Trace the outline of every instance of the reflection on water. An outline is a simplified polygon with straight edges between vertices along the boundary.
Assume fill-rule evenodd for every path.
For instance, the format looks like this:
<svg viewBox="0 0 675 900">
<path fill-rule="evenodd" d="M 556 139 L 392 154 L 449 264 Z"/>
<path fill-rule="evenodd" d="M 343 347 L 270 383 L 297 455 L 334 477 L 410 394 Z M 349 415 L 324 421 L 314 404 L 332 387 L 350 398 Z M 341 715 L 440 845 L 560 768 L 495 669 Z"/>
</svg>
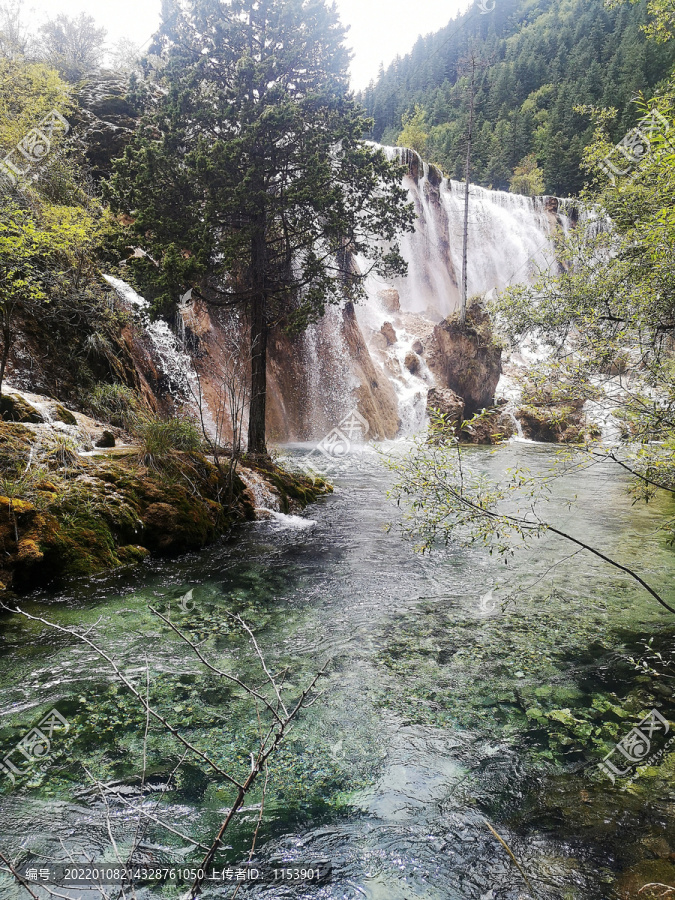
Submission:
<svg viewBox="0 0 675 900">
<path fill-rule="evenodd" d="M 544 539 L 527 552 L 518 550 L 507 567 L 481 549 L 450 549 L 422 558 L 385 525 L 396 513 L 384 495 L 391 476 L 373 458 L 340 476 L 336 491 L 299 517 L 279 514 L 240 529 L 234 540 L 178 560 L 152 562 L 142 569 L 92 579 L 54 596 L 31 596 L 24 607 L 66 626 L 88 623 L 134 684 L 145 684 L 146 664 L 157 696 L 183 725 L 230 761 L 255 733 L 255 722 L 149 611 L 154 605 L 202 641 L 211 658 L 243 675 L 256 671 L 248 643 L 227 624 L 226 611 L 238 612 L 253 625 L 271 671 L 288 669 L 289 690 L 298 690 L 328 657 L 332 660 L 322 699 L 307 712 L 275 761 L 258 846 L 259 859 L 333 859 L 332 883 L 308 888 L 253 887 L 252 895 L 397 900 L 414 897 L 504 900 L 529 896 L 521 875 L 485 823 L 489 820 L 506 841 L 541 898 L 607 898 L 614 874 L 649 855 L 638 846 L 626 848 L 623 828 L 643 814 L 573 771 L 584 763 L 574 756 L 567 771 L 531 722 L 553 708 L 577 714 L 601 691 L 622 693 L 632 675 L 622 647 L 637 635 L 658 634 L 669 619 L 652 601 L 593 557 L 571 554 L 559 541 Z M 149 770 L 143 790 L 127 769 L 142 753 L 143 718 L 127 695 L 113 688 L 109 667 L 88 647 L 18 617 L 4 618 L 0 677 L 1 747 L 5 753 L 49 703 L 73 721 L 73 759 L 59 762 L 33 787 L 25 785 L 0 797 L 0 848 L 63 858 L 64 849 L 100 857 L 110 846 L 110 829 L 123 850 L 136 831 L 135 807 L 172 824 L 171 835 L 149 818 L 143 845 L 176 860 L 191 849 L 183 835 L 208 844 L 225 814 L 230 795 L 192 765 L 168 779 L 179 759 L 163 761 L 160 735 L 148 746 Z M 621 478 L 598 466 L 559 487 L 548 511 L 560 524 L 646 576 L 672 600 L 671 551 L 657 531 L 659 510 L 631 506 Z M 472 462 L 496 473 L 509 465 L 547 463 L 551 449 L 512 444 L 496 452 L 471 450 Z M 260 795 L 254 795 L 229 838 L 231 860 L 242 858 L 259 814 Z M 662 802 L 655 827 L 642 829 L 645 842 L 662 831 L 672 824 L 672 806 Z M 110 785 L 107 808 L 80 765 L 83 761 Z M 1 897 L 19 897 L 22 889 L 0 880 Z M 609 822 L 618 810 L 629 818 Z"/>
</svg>

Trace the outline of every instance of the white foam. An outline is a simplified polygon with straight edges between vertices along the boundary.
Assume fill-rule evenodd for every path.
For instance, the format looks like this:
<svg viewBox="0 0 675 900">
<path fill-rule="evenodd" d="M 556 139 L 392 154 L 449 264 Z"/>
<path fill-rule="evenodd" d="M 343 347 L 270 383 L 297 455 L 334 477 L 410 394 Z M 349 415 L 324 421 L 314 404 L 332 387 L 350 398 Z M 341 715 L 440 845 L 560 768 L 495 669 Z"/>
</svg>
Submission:
<svg viewBox="0 0 675 900">
<path fill-rule="evenodd" d="M 284 529 L 295 530 L 306 530 L 314 527 L 317 523 L 315 520 L 304 518 L 300 516 L 290 514 L 286 514 L 276 511 L 271 511 L 271 519 L 280 527 Z"/>
</svg>

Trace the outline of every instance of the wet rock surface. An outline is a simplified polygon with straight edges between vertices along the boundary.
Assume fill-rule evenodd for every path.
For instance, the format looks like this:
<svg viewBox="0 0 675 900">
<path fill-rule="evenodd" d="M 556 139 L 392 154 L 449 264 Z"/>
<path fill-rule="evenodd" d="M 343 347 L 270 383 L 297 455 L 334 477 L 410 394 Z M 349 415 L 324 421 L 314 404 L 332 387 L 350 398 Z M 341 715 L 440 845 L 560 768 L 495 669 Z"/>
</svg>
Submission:
<svg viewBox="0 0 675 900">
<path fill-rule="evenodd" d="M 145 465 L 139 447 L 126 435 L 126 442 L 118 441 L 109 429 L 79 413 L 69 413 L 78 424 L 72 427 L 58 421 L 42 423 L 0 422 L 0 470 L 3 475 L 3 492 L 0 496 L 0 591 L 21 591 L 142 561 L 150 553 L 172 555 L 200 549 L 230 531 L 236 524 L 257 517 L 245 481 L 236 473 L 230 490 L 227 467 L 218 467 L 201 452 L 171 451 L 151 466 Z M 281 512 L 298 512 L 330 488 L 325 483 L 286 473 L 270 461 L 240 462 L 239 473 L 254 472 L 257 478 L 273 487 Z M 91 451 L 91 435 L 97 433 L 100 451 Z"/>
<path fill-rule="evenodd" d="M 501 373 L 501 359 L 502 351 L 493 334 L 489 315 L 480 304 L 473 304 L 467 311 L 465 327 L 460 324 L 458 312 L 454 313 L 436 325 L 426 351 L 427 362 L 439 386 L 450 389 L 464 399 L 466 417 L 493 405 L 496 387 Z"/>
</svg>

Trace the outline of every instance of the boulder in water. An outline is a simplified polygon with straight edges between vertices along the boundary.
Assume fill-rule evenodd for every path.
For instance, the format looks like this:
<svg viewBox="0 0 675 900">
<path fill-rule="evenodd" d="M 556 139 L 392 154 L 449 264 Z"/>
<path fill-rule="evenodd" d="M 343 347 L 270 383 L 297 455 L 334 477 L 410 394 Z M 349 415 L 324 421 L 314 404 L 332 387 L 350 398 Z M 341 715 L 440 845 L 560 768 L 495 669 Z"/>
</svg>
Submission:
<svg viewBox="0 0 675 900">
<path fill-rule="evenodd" d="M 447 416 L 450 421 L 457 423 L 462 421 L 464 413 L 464 401 L 455 392 L 448 388 L 440 388 L 436 387 L 429 390 L 427 397 L 427 414 L 430 414 L 432 410 Z"/>
<path fill-rule="evenodd" d="M 388 312 L 400 312 L 400 299 L 398 290 L 392 288 L 388 288 L 378 292 L 377 297 Z"/>
<path fill-rule="evenodd" d="M 0 397 L 0 415 L 4 421 L 37 424 L 41 424 L 45 421 L 43 415 L 25 399 L 18 395 L 1 394 Z"/>
<path fill-rule="evenodd" d="M 381 332 L 384 336 L 387 342 L 387 345 L 391 345 L 397 342 L 397 336 L 392 324 L 389 322 L 385 322 L 381 328 Z"/>
<path fill-rule="evenodd" d="M 413 342 L 411 349 L 418 355 L 422 355 L 424 351 L 424 346 L 421 341 L 418 339 Z"/>
<path fill-rule="evenodd" d="M 411 374 L 416 375 L 419 373 L 420 367 L 420 362 L 419 358 L 416 353 L 409 351 L 405 357 L 404 364 L 405 366 Z"/>
<path fill-rule="evenodd" d="M 387 348 L 388 344 L 387 340 L 384 335 L 380 332 L 376 332 L 371 339 L 371 346 L 376 349 L 384 352 Z"/>
<path fill-rule="evenodd" d="M 114 448 L 116 444 L 115 436 L 111 431 L 106 429 L 102 433 L 99 439 L 95 443 L 96 448 Z"/>
<path fill-rule="evenodd" d="M 495 392 L 501 373 L 501 348 L 493 335 L 490 317 L 481 304 L 475 303 L 467 310 L 465 326 L 461 326 L 458 311 L 452 314 L 435 326 L 427 350 L 427 362 L 439 385 L 450 389 L 463 398 L 465 405 L 465 415 L 469 416 L 493 406 Z"/>
<path fill-rule="evenodd" d="M 500 409 L 485 410 L 470 420 L 463 422 L 459 435 L 460 442 L 481 445 L 492 445 L 501 443 L 507 440 L 516 433 L 516 424 L 512 415 Z"/>
<path fill-rule="evenodd" d="M 581 403 L 574 404 L 530 405 L 523 405 L 514 413 L 521 424 L 524 437 L 535 441 L 555 443 L 580 443 L 586 439 L 586 431 Z"/>
</svg>

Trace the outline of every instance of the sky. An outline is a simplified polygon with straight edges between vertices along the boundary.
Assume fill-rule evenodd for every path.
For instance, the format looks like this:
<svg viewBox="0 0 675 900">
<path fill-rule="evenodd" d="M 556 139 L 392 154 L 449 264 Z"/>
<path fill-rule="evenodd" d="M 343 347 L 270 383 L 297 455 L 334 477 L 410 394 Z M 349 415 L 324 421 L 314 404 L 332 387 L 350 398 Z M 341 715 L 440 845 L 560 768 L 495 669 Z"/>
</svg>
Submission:
<svg viewBox="0 0 675 900">
<path fill-rule="evenodd" d="M 350 26 L 347 43 L 351 46 L 354 54 L 351 71 L 353 89 L 364 88 L 370 80 L 376 78 L 380 62 L 386 66 L 398 55 L 404 55 L 411 49 L 419 35 L 437 31 L 459 12 L 469 7 L 469 0 L 424 0 L 418 5 L 410 0 L 336 0 L 343 23 Z M 76 16 L 83 12 L 87 13 L 108 30 L 109 41 L 113 43 L 122 38 L 129 38 L 136 44 L 141 45 L 148 42 L 159 22 L 160 0 L 23 0 L 29 18 L 37 24 L 60 13 Z"/>
</svg>

